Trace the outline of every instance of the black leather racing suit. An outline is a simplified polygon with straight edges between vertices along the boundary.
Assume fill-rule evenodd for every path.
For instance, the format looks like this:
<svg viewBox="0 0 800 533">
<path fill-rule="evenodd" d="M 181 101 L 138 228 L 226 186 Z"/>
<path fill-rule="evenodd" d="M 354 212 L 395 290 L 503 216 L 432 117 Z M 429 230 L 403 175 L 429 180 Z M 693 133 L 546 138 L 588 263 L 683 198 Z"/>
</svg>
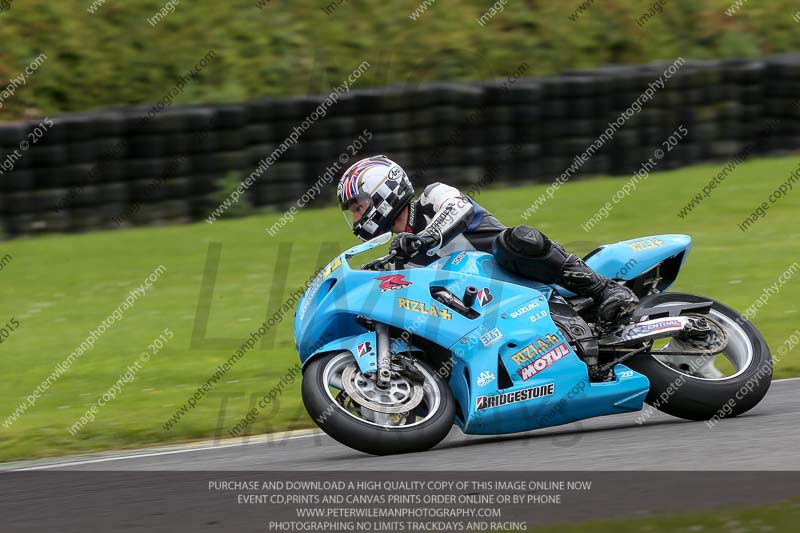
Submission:
<svg viewBox="0 0 800 533">
<path fill-rule="evenodd" d="M 430 237 L 436 243 L 425 253 L 419 253 L 406 263 L 407 266 L 424 266 L 440 258 L 461 250 L 475 250 L 492 253 L 499 264 L 517 274 L 545 283 L 556 283 L 576 294 L 591 297 L 598 305 L 598 317 L 603 322 L 610 323 L 635 308 L 638 299 L 628 288 L 597 274 L 576 255 L 568 253 L 561 245 L 534 228 L 522 225 L 511 228 L 505 226 L 476 202 L 453 187 L 439 183 L 433 183 L 425 188 L 419 199 L 410 204 L 406 232 Z"/>
<path fill-rule="evenodd" d="M 433 229 L 442 233 L 441 246 L 432 250 L 430 254 L 419 254 L 408 263 L 409 266 L 424 266 L 440 258 L 462 250 L 475 250 L 491 253 L 493 244 L 498 235 L 506 228 L 496 218 L 468 196 L 464 195 L 456 188 L 440 183 L 434 183 L 426 187 L 418 199 L 409 205 L 408 223 L 407 232 L 417 234 L 427 229 Z"/>
</svg>

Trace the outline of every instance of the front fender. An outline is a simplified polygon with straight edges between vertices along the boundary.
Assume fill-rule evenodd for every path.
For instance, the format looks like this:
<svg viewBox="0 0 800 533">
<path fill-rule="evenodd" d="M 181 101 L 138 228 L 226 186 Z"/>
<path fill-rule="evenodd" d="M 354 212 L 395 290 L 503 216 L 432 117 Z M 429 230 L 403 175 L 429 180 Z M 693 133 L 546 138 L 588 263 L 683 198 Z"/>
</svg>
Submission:
<svg viewBox="0 0 800 533">
<path fill-rule="evenodd" d="M 302 366 L 304 370 L 308 362 L 314 358 L 326 353 L 348 351 L 352 354 L 358 365 L 361 373 L 375 372 L 377 369 L 377 333 L 374 331 L 335 340 L 325 344 L 302 361 Z M 391 339 L 391 352 L 422 352 L 421 349 L 415 346 L 410 346 L 398 339 Z"/>
</svg>

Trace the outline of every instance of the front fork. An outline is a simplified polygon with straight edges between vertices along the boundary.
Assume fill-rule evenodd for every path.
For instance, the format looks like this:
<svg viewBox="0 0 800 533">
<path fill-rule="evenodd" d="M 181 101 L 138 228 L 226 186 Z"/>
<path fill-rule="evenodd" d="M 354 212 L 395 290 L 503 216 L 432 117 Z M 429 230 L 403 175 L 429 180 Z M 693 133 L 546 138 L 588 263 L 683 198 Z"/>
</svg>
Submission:
<svg viewBox="0 0 800 533">
<path fill-rule="evenodd" d="M 388 324 L 377 323 L 375 327 L 376 332 L 377 352 L 377 385 L 382 388 L 388 388 L 391 380 L 391 350 L 389 328 Z"/>
<path fill-rule="evenodd" d="M 407 378 L 414 383 L 424 384 L 426 378 L 416 367 L 414 359 L 411 355 L 411 351 L 420 351 L 407 342 L 405 354 L 401 353 L 398 345 L 393 348 L 389 325 L 381 323 L 375 324 L 377 354 L 375 380 L 376 386 L 382 389 L 390 388 L 392 375 L 396 373 Z"/>
</svg>

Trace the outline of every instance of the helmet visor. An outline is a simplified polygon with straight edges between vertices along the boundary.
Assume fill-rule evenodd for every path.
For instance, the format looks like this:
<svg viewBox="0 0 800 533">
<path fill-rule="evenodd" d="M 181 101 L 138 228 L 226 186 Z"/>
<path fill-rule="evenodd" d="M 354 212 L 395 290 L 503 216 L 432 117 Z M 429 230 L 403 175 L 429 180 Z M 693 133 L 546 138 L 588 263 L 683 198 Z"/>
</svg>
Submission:
<svg viewBox="0 0 800 533">
<path fill-rule="evenodd" d="M 358 230 L 360 226 L 360 222 L 364 216 L 369 214 L 373 207 L 373 202 L 371 196 L 365 193 L 360 193 L 341 205 L 344 217 L 348 227 L 351 231 L 360 236 Z"/>
</svg>

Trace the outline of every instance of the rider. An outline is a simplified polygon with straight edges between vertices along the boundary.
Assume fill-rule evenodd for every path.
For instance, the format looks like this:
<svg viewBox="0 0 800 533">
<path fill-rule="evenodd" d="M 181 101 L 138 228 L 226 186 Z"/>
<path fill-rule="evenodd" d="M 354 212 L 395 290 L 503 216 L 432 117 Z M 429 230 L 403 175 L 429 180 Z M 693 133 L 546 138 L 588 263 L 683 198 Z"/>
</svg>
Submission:
<svg viewBox="0 0 800 533">
<path fill-rule="evenodd" d="M 381 154 L 358 161 L 345 171 L 337 187 L 338 200 L 356 236 L 365 241 L 389 231 L 397 233 L 390 248 L 402 262 L 414 266 L 424 266 L 440 258 L 461 250 L 476 250 L 492 253 L 499 264 L 517 274 L 545 283 L 555 283 L 578 295 L 592 298 L 596 305 L 598 320 L 602 323 L 612 323 L 630 314 L 639 300 L 630 289 L 595 272 L 576 255 L 567 253 L 563 247 L 536 229 L 523 225 L 507 228 L 476 202 L 453 187 L 440 183 L 428 184 L 417 201 L 412 201 L 414 189 L 404 170 L 396 163 Z"/>
</svg>

